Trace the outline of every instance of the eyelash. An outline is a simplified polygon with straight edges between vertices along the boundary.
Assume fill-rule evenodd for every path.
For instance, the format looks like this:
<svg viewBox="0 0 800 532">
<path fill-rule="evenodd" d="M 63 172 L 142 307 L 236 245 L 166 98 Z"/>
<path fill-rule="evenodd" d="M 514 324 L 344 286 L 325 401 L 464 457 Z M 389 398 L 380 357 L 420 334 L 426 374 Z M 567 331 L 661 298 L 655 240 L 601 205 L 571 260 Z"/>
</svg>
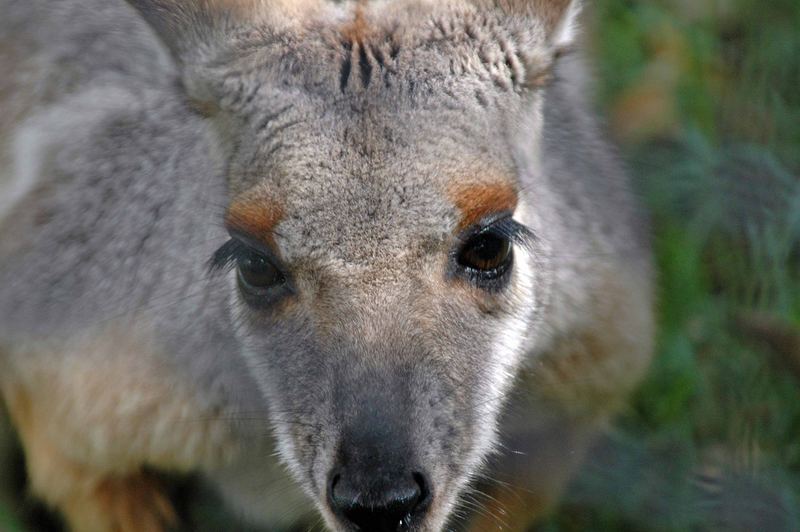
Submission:
<svg viewBox="0 0 800 532">
<path fill-rule="evenodd" d="M 466 243 L 472 237 L 489 232 L 500 237 L 506 238 L 516 244 L 529 250 L 535 241 L 535 235 L 530 229 L 515 220 L 509 214 L 504 217 L 483 223 L 475 230 L 469 232 L 461 238 L 462 243 Z M 211 274 L 223 271 L 229 271 L 241 260 L 253 253 L 259 253 L 235 238 L 231 239 L 214 252 L 208 263 L 208 269 Z"/>
<path fill-rule="evenodd" d="M 209 261 L 208 266 L 210 273 L 215 273 L 221 271 L 230 271 L 241 260 L 252 254 L 257 252 L 253 250 L 248 246 L 236 239 L 232 238 L 222 246 L 214 253 Z"/>
<path fill-rule="evenodd" d="M 474 237 L 483 234 L 490 234 L 507 239 L 511 242 L 524 248 L 530 250 L 536 239 L 535 235 L 531 229 L 513 219 L 510 214 L 505 214 L 498 217 L 487 220 L 472 230 L 461 236 L 461 243 L 464 244 Z"/>
</svg>

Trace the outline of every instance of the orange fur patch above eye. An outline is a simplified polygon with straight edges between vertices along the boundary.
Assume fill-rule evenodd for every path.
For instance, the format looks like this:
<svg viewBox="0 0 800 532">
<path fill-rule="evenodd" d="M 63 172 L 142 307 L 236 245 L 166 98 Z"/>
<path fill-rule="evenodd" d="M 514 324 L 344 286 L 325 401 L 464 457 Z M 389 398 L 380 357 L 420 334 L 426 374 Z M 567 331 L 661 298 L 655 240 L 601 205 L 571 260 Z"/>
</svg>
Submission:
<svg viewBox="0 0 800 532">
<path fill-rule="evenodd" d="M 270 245 L 274 245 L 273 232 L 278 223 L 282 220 L 285 214 L 283 207 L 280 203 L 270 198 L 259 195 L 250 195 L 246 197 L 234 200 L 229 207 L 225 219 L 226 226 L 230 229 L 240 231 L 261 240 Z"/>
<path fill-rule="evenodd" d="M 490 214 L 508 211 L 513 211 L 516 207 L 518 200 L 517 190 L 511 183 L 499 181 L 494 183 L 461 184 L 451 187 L 448 191 L 448 195 L 462 215 L 459 224 L 459 229 L 464 229 L 477 223 Z"/>
</svg>

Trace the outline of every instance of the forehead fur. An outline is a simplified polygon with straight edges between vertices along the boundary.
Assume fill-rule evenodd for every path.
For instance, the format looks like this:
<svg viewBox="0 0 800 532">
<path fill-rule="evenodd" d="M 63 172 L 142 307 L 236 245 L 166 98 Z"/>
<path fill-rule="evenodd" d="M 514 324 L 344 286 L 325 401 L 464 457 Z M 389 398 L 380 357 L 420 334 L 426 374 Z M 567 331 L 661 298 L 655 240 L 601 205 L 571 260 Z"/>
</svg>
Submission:
<svg viewBox="0 0 800 532">
<path fill-rule="evenodd" d="M 336 4 L 318 2 L 317 10 L 307 6 L 293 24 L 279 27 L 267 25 L 257 30 L 249 29 L 238 35 L 236 41 L 246 52 L 246 59 L 237 65 L 238 70 L 268 66 L 274 77 L 311 93 L 321 93 L 329 97 L 334 95 L 385 94 L 397 99 L 400 95 L 396 89 L 404 85 L 408 92 L 424 92 L 434 86 L 440 92 L 470 84 L 474 97 L 486 103 L 485 91 L 519 92 L 537 85 L 552 62 L 546 44 L 546 19 L 515 16 L 502 9 L 482 9 L 471 2 L 452 0 L 398 0 L 390 2 L 348 2 Z"/>
<path fill-rule="evenodd" d="M 399 0 L 394 1 L 327 3 L 327 14 L 303 19 L 302 28 L 248 30 L 234 38 L 235 50 L 218 62 L 214 73 L 222 82 L 222 104 L 242 120 L 236 127 L 236 150 L 229 165 L 229 177 L 235 197 L 250 190 L 265 190 L 272 199 L 238 205 L 228 213 L 260 234 L 279 223 L 278 240 L 287 257 L 335 256 L 348 263 L 375 263 L 377 254 L 405 250 L 413 241 L 448 242 L 454 233 L 495 212 L 513 211 L 517 203 L 515 162 L 510 137 L 524 114 L 533 112 L 527 80 L 546 63 L 544 29 L 525 17 L 510 16 L 502 9 L 482 9 L 467 1 Z M 534 131 L 525 131 L 526 142 L 530 142 Z"/>
</svg>

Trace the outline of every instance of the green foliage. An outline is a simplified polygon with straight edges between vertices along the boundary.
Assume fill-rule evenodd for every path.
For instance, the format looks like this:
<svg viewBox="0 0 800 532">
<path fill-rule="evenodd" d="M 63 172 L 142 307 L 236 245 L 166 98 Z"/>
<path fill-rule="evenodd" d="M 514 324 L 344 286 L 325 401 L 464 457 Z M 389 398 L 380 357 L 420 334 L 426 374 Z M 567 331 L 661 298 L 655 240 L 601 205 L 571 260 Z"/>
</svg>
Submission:
<svg viewBox="0 0 800 532">
<path fill-rule="evenodd" d="M 10 505 L 6 505 L 4 501 L 0 501 L 0 530 L 4 532 L 22 532 L 23 528 L 22 524 L 16 516 L 15 512 L 12 512 Z"/>
</svg>

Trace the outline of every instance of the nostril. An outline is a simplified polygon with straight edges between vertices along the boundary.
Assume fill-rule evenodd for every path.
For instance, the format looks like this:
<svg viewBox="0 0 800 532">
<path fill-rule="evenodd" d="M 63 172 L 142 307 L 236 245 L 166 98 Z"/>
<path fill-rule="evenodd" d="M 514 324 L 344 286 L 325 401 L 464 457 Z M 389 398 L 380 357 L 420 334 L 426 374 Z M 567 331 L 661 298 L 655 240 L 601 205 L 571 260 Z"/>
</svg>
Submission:
<svg viewBox="0 0 800 532">
<path fill-rule="evenodd" d="M 427 480 L 424 474 L 416 472 L 411 475 L 419 488 L 420 494 L 415 511 L 421 511 L 426 509 L 430 503 L 432 498 L 432 494 Z"/>
<path fill-rule="evenodd" d="M 384 532 L 406 530 L 411 524 L 414 512 L 422 494 L 415 482 L 401 489 L 394 488 L 391 492 L 383 494 L 380 500 L 368 500 L 365 496 L 362 500 L 356 499 L 355 503 L 344 510 L 343 515 L 348 521 L 356 525 L 363 531 L 376 531 Z"/>
<path fill-rule="evenodd" d="M 337 474 L 332 474 L 329 478 L 328 484 L 327 495 L 329 505 L 336 511 L 339 508 L 346 503 L 341 496 L 337 497 L 335 494 L 336 487 L 340 480 L 341 475 Z"/>
<path fill-rule="evenodd" d="M 419 522 L 430 504 L 431 494 L 427 480 L 420 472 L 392 479 L 383 489 L 361 489 L 350 482 L 346 474 L 332 476 L 329 485 L 329 502 L 334 512 L 358 530 L 365 532 L 393 532 L 407 530 Z"/>
</svg>

